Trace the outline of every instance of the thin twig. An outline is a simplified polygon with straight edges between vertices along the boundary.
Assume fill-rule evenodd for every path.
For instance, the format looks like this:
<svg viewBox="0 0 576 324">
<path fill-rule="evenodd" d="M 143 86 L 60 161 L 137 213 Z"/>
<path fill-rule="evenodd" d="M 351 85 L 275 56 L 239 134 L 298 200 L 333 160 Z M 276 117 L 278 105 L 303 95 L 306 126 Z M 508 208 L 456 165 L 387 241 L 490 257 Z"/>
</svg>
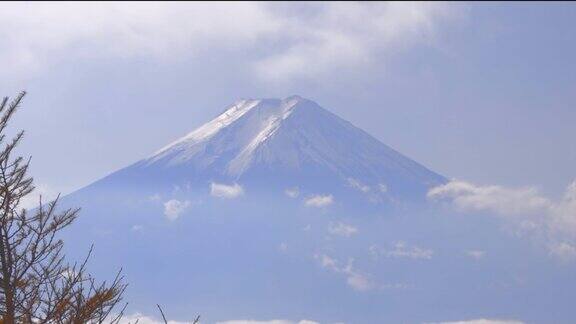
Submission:
<svg viewBox="0 0 576 324">
<path fill-rule="evenodd" d="M 165 324 L 168 324 L 168 322 L 160 305 L 158 303 L 157 305 L 158 309 L 159 309 Z"/>
</svg>

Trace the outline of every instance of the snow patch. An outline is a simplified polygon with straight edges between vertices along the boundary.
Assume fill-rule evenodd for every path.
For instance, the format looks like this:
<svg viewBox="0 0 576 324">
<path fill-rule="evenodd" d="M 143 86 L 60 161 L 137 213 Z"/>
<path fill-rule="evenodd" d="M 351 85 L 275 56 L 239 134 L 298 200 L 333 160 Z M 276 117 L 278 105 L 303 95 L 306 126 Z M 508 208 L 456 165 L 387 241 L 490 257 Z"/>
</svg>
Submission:
<svg viewBox="0 0 576 324">
<path fill-rule="evenodd" d="M 154 154 L 155 156 L 160 155 L 178 145 L 183 143 L 192 144 L 209 139 L 223 129 L 230 125 L 260 103 L 260 100 L 240 100 L 234 104 L 223 113 L 211 121 L 205 124 L 181 138 L 173 142 L 162 148 Z"/>
</svg>

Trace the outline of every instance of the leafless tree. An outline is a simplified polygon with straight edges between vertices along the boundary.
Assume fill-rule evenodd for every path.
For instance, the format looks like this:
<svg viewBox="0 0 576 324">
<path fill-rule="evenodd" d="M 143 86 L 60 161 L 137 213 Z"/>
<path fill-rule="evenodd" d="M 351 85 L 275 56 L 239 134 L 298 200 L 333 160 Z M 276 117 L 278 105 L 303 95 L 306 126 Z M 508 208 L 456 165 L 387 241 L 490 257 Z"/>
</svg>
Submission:
<svg viewBox="0 0 576 324">
<path fill-rule="evenodd" d="M 92 248 L 83 262 L 74 264 L 66 263 L 62 240 L 58 238 L 58 233 L 76 219 L 79 209 L 57 210 L 58 198 L 46 204 L 40 199 L 38 208 L 32 211 L 21 208 L 22 199 L 34 190 L 32 178 L 27 175 L 30 160 L 15 155 L 14 151 L 25 133 L 20 132 L 7 141 L 5 129 L 25 96 L 25 91 L 12 100 L 5 98 L 0 102 L 0 324 L 33 323 L 81 324 L 88 323 L 118 323 L 124 309 L 114 310 L 120 302 L 126 287 L 120 272 L 112 282 L 98 284 L 92 276 L 87 273 L 86 264 L 92 252 Z"/>
</svg>

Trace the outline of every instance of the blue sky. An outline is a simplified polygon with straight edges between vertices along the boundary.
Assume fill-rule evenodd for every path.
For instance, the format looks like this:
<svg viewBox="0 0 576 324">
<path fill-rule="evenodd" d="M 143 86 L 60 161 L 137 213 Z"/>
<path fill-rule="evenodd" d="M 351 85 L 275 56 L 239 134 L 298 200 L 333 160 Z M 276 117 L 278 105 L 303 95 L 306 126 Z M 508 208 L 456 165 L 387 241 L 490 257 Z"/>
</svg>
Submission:
<svg viewBox="0 0 576 324">
<path fill-rule="evenodd" d="M 28 131 L 21 151 L 33 156 L 32 171 L 40 188 L 47 193 L 72 191 L 148 155 L 210 119 L 238 98 L 304 96 L 343 117 L 401 152 L 445 176 L 485 185 L 535 186 L 549 196 L 559 196 L 575 177 L 576 99 L 576 5 L 569 3 L 454 3 L 304 3 L 180 4 L 172 3 L 132 4 L 0 3 L 0 51 L 2 95 L 15 95 L 21 88 L 30 92 L 13 126 Z"/>
</svg>

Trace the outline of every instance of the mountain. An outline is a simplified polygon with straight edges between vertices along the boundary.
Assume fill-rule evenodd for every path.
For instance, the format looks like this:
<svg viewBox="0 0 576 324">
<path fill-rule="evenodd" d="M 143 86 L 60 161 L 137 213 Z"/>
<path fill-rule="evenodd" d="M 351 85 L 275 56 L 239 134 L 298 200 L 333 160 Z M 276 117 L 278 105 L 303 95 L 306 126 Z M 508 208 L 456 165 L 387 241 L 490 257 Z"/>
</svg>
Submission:
<svg viewBox="0 0 576 324">
<path fill-rule="evenodd" d="M 176 185 L 194 187 L 207 191 L 212 183 L 238 184 L 251 193 L 283 195 L 284 191 L 291 188 L 307 194 L 322 193 L 346 196 L 362 193 L 371 203 L 423 199 L 428 189 L 447 181 L 443 177 L 402 155 L 355 126 L 324 109 L 314 102 L 297 96 L 292 96 L 285 99 L 247 99 L 237 101 L 214 119 L 148 157 L 97 182 L 95 186 L 106 184 L 115 188 L 126 187 L 136 184 L 141 190 L 144 178 L 148 184 L 171 186 Z"/>
<path fill-rule="evenodd" d="M 80 217 L 64 234 L 67 256 L 81 261 L 92 244 L 96 246 L 89 267 L 97 278 L 107 279 L 122 267 L 129 286 L 125 300 L 130 302 L 127 313 L 155 314 L 156 304 L 161 304 L 172 319 L 186 322 L 200 313 L 205 324 L 230 320 L 260 320 L 287 319 L 276 323 L 295 323 L 304 319 L 325 323 L 435 323 L 479 318 L 524 319 L 538 323 L 570 323 L 573 316 L 574 267 L 565 267 L 549 260 L 548 253 L 502 230 L 502 223 L 492 215 L 472 214 L 466 216 L 427 202 L 424 195 L 430 188 L 445 183 L 446 179 L 395 151 L 368 134 L 309 100 L 295 96 L 284 99 L 238 100 L 213 120 L 147 157 L 65 197 L 61 207 L 83 207 Z M 546 305 L 545 311 L 532 305 Z"/>
</svg>

